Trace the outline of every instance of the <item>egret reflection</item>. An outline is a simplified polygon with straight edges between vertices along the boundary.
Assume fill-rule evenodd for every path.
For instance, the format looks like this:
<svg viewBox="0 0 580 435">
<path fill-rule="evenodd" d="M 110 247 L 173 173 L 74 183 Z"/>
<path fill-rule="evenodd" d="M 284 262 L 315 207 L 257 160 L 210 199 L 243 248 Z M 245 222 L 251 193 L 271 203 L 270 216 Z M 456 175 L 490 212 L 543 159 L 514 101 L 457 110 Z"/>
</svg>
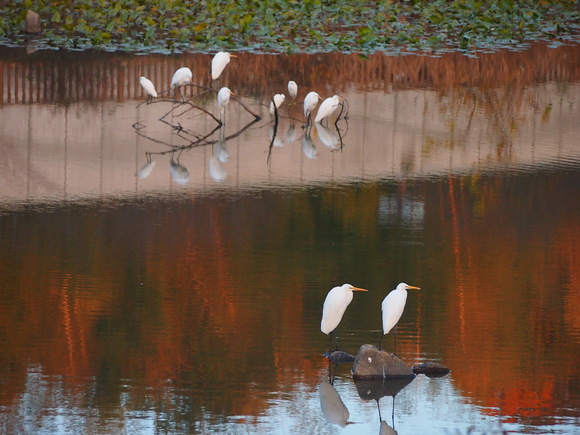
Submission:
<svg viewBox="0 0 580 435">
<path fill-rule="evenodd" d="M 215 152 L 215 154 L 220 162 L 223 163 L 227 162 L 229 159 L 229 154 L 225 137 L 220 137 L 216 145 Z"/>
<path fill-rule="evenodd" d="M 189 173 L 186 167 L 180 164 L 172 158 L 170 161 L 170 171 L 171 177 L 176 183 L 181 184 L 185 184 L 189 182 Z"/>
<path fill-rule="evenodd" d="M 284 146 L 284 141 L 277 133 L 276 129 L 272 126 L 269 131 L 269 135 L 272 146 L 276 147 L 280 147 Z"/>
<path fill-rule="evenodd" d="M 317 152 L 316 147 L 309 133 L 307 132 L 306 131 L 302 138 L 302 149 L 305 156 L 309 159 L 315 159 L 317 156 Z"/>
<path fill-rule="evenodd" d="M 147 161 L 140 170 L 136 173 L 136 177 L 139 179 L 144 179 L 150 176 L 155 166 L 156 162 L 155 160 L 151 160 L 151 156 L 150 153 L 146 153 Z"/>
<path fill-rule="evenodd" d="M 227 177 L 227 173 L 222 163 L 216 155 L 211 155 L 209 162 L 209 172 L 212 179 L 216 182 L 220 182 L 224 181 Z"/>
<path fill-rule="evenodd" d="M 380 434 L 396 434 L 394 421 L 395 405 L 395 398 L 398 393 L 413 381 L 414 378 L 396 378 L 392 379 L 355 380 L 355 385 L 360 398 L 366 401 L 374 400 L 376 402 L 379 418 L 381 422 L 380 429 Z M 392 396 L 391 425 L 385 422 L 381 414 L 380 401 L 385 396 Z"/>
<path fill-rule="evenodd" d="M 294 123 L 293 123 L 291 124 L 290 124 L 286 133 L 286 137 L 285 139 L 286 143 L 290 144 L 294 142 L 296 139 L 297 134 L 296 131 L 296 127 Z"/>
<path fill-rule="evenodd" d="M 340 138 L 336 129 L 331 127 L 324 127 L 320 122 L 315 122 L 315 127 L 319 138 L 322 143 L 330 149 L 334 151 L 335 150 L 340 149 Z"/>
<path fill-rule="evenodd" d="M 349 423 L 348 420 L 350 416 L 347 408 L 344 404 L 337 391 L 333 385 L 326 381 L 323 381 L 319 386 L 319 395 L 322 412 L 325 418 L 329 423 L 338 425 L 344 427 Z"/>
<path fill-rule="evenodd" d="M 187 101 L 182 97 L 181 104 L 172 104 L 171 108 L 157 120 L 168 126 L 171 132 L 171 139 L 159 139 L 148 133 L 147 125 L 140 120 L 133 124 L 136 134 L 154 143 L 168 146 L 168 150 L 149 152 L 158 155 L 173 154 L 177 152 L 187 151 L 200 146 L 212 146 L 212 153 L 209 162 L 209 172 L 213 181 L 224 181 L 228 175 L 224 163 L 228 162 L 229 156 L 225 139 L 225 125 L 226 111 L 232 98 L 247 112 L 254 116 L 253 120 L 226 138 L 230 139 L 239 136 L 253 124 L 261 120 L 260 116 L 252 111 L 240 98 L 226 86 L 222 86 L 217 93 L 217 107 L 219 111 L 219 118 L 207 108 L 207 97 L 202 104 L 196 104 L 196 99 L 208 93 L 216 93 L 215 89 L 193 83 L 193 76 L 189 68 L 183 66 L 175 72 L 172 78 L 170 90 L 174 90 L 174 99 L 183 86 L 192 86 L 204 90 Z M 343 145 L 341 132 L 337 124 L 343 112 L 344 105 L 342 97 L 335 96 L 331 98 L 320 107 L 316 117 L 327 120 L 341 106 L 341 111 L 333 125 L 325 126 L 318 122 L 316 126 L 317 135 L 325 146 L 331 150 L 341 149 Z M 287 113 L 291 122 L 285 134 L 279 132 L 279 109 L 287 97 L 284 93 L 278 93 L 271 98 L 270 111 L 275 116 L 269 131 L 269 145 L 267 163 L 269 164 L 274 149 L 299 140 L 294 117 Z M 316 145 L 311 136 L 313 113 L 321 98 L 317 92 L 311 91 L 304 100 L 304 113 L 306 121 L 303 125 L 302 150 L 307 159 L 315 159 L 317 155 Z M 217 125 L 210 131 L 197 131 L 189 127 L 189 119 L 192 111 L 199 111 L 215 121 Z M 189 181 L 189 172 L 173 156 L 170 163 L 171 177 L 176 183 L 184 184 Z M 217 53 L 212 64 L 212 75 L 215 79 L 220 75 L 232 56 L 227 53 Z M 137 174 L 137 178 L 145 178 L 150 175 L 155 163 L 149 161 Z M 144 78 L 140 81 L 148 96 L 148 102 L 153 96 L 155 86 Z M 291 80 L 288 87 L 290 98 L 295 99 L 297 94 L 297 85 Z M 211 138 L 219 130 L 219 139 Z M 168 102 L 159 98 L 155 103 Z M 182 143 L 176 144 L 175 138 Z"/>
</svg>

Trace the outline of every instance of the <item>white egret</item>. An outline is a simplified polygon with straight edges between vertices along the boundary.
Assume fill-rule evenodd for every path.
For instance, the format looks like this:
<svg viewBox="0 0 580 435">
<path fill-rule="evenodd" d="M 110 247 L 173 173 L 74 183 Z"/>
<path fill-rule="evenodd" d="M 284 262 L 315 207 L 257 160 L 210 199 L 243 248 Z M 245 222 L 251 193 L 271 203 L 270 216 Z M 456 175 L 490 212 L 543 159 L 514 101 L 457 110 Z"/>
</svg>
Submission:
<svg viewBox="0 0 580 435">
<path fill-rule="evenodd" d="M 339 324 L 345 312 L 347 307 L 353 299 L 353 291 L 366 291 L 368 290 L 356 287 L 349 284 L 343 284 L 342 286 L 338 286 L 331 289 L 327 295 L 323 305 L 323 311 L 321 323 L 321 331 L 326 334 L 330 335 L 330 346 L 332 342 L 332 336 L 334 332 L 336 346 L 338 347 L 335 331 Z"/>
<path fill-rule="evenodd" d="M 321 104 L 319 108 L 316 117 L 314 121 L 320 123 L 324 119 L 330 117 L 336 110 L 339 106 L 340 102 L 340 98 L 337 94 L 332 97 L 326 98 Z"/>
<path fill-rule="evenodd" d="M 275 109 L 276 108 L 276 111 L 285 100 L 285 95 L 283 94 L 275 94 L 273 98 L 273 102 L 270 103 L 270 112 L 273 116 L 275 113 Z M 276 106 L 275 107 L 274 109 L 274 104 Z"/>
<path fill-rule="evenodd" d="M 304 115 L 306 118 L 308 123 L 309 123 L 312 111 L 313 111 L 318 103 L 318 101 L 320 97 L 316 92 L 312 91 L 312 92 L 308 93 L 304 101 Z"/>
<path fill-rule="evenodd" d="M 182 67 L 177 70 L 174 74 L 172 78 L 170 88 L 174 90 L 174 98 L 175 100 L 177 91 L 178 89 L 182 97 L 180 89 L 181 87 L 186 85 L 192 83 L 193 74 L 191 70 L 186 67 Z"/>
<path fill-rule="evenodd" d="M 213 80 L 217 80 L 229 62 L 231 57 L 236 57 L 236 56 L 226 52 L 219 52 L 212 58 L 211 69 L 211 75 Z"/>
<path fill-rule="evenodd" d="M 291 98 L 296 99 L 298 91 L 298 87 L 295 81 L 289 81 L 287 86 L 288 92 Z"/>
<path fill-rule="evenodd" d="M 407 289 L 413 289 L 420 290 L 419 287 L 412 286 L 405 283 L 401 283 L 385 297 L 382 303 L 382 315 L 383 333 L 381 336 L 378 347 L 381 349 L 380 347 L 383 336 L 389 333 L 394 326 L 395 328 L 394 341 L 395 343 L 394 352 L 396 355 L 396 340 L 397 330 L 396 326 L 402 315 L 405 307 L 407 296 Z"/>
<path fill-rule="evenodd" d="M 219 91 L 217 97 L 218 105 L 220 109 L 220 118 L 221 122 L 224 122 L 225 118 L 225 109 L 228 104 L 229 104 L 230 97 L 231 95 L 235 95 L 230 89 L 226 87 L 222 87 Z"/>
<path fill-rule="evenodd" d="M 140 77 L 139 81 L 141 86 L 145 91 L 147 95 L 147 103 L 151 102 L 152 98 L 156 98 L 159 96 L 158 95 L 153 83 L 148 79 L 145 77 Z"/>
</svg>

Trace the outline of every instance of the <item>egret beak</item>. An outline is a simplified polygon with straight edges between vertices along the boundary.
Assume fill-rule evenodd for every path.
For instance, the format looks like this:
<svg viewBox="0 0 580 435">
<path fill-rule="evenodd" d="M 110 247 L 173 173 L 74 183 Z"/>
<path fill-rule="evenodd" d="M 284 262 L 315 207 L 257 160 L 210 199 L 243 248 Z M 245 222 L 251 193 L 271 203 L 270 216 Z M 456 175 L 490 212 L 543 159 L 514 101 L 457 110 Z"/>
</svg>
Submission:
<svg viewBox="0 0 580 435">
<path fill-rule="evenodd" d="M 352 286 L 352 290 L 355 291 L 365 291 L 365 292 L 369 290 L 361 288 L 353 287 Z"/>
<path fill-rule="evenodd" d="M 230 57 L 238 57 L 236 55 L 230 54 Z"/>
<path fill-rule="evenodd" d="M 409 284 L 406 288 L 408 289 L 412 289 L 421 290 L 421 288 L 414 286 L 410 286 Z"/>
</svg>

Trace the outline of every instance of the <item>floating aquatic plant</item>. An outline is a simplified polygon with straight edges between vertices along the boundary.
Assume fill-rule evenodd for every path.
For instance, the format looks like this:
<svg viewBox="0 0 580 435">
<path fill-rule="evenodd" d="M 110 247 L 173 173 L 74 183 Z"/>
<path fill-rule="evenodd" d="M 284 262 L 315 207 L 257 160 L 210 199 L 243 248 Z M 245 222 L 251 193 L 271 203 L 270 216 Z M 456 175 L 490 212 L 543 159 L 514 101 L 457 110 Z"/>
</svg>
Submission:
<svg viewBox="0 0 580 435">
<path fill-rule="evenodd" d="M 339 51 L 368 53 L 379 51 L 393 51 L 397 46 L 412 50 L 437 50 L 441 48 L 469 49 L 500 46 L 507 43 L 516 45 L 525 40 L 577 39 L 580 32 L 578 1 L 566 0 L 555 2 L 524 0 L 477 1 L 471 0 L 400 1 L 326 0 L 248 0 L 242 1 L 220 0 L 191 1 L 181 0 L 161 0 L 154 3 L 143 0 L 78 0 L 74 2 L 59 0 L 17 0 L 13 2 L 0 2 L 0 44 L 10 45 L 26 43 L 28 37 L 22 28 L 28 10 L 32 9 L 40 15 L 44 32 L 37 37 L 47 47 L 74 49 L 93 48 L 108 50 L 115 47 L 122 51 L 151 52 L 211 51 L 220 48 L 275 52 L 318 52 Z"/>
</svg>

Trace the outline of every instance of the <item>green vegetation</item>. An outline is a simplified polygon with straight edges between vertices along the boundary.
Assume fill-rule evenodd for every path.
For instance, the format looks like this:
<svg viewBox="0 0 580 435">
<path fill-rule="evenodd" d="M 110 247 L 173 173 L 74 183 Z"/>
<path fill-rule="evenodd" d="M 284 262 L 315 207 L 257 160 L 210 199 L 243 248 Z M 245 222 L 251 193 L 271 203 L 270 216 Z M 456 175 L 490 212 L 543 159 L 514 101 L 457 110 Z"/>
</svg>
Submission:
<svg viewBox="0 0 580 435">
<path fill-rule="evenodd" d="M 507 45 L 514 46 L 528 40 L 579 40 L 579 0 L 563 0 L 556 2 L 524 0 L 389 1 L 339 0 L 161 0 L 155 1 L 135 0 L 17 0 L 10 2 L 0 0 L 0 45 L 23 45 L 29 37 L 23 32 L 23 22 L 29 8 L 41 15 L 43 33 L 36 37 L 37 43 L 49 47 L 75 49 L 91 48 L 143 52 L 211 51 L 219 48 L 238 49 L 266 52 L 324 52 L 333 51 L 370 53 L 378 51 L 466 49 L 493 49 Z"/>
</svg>

